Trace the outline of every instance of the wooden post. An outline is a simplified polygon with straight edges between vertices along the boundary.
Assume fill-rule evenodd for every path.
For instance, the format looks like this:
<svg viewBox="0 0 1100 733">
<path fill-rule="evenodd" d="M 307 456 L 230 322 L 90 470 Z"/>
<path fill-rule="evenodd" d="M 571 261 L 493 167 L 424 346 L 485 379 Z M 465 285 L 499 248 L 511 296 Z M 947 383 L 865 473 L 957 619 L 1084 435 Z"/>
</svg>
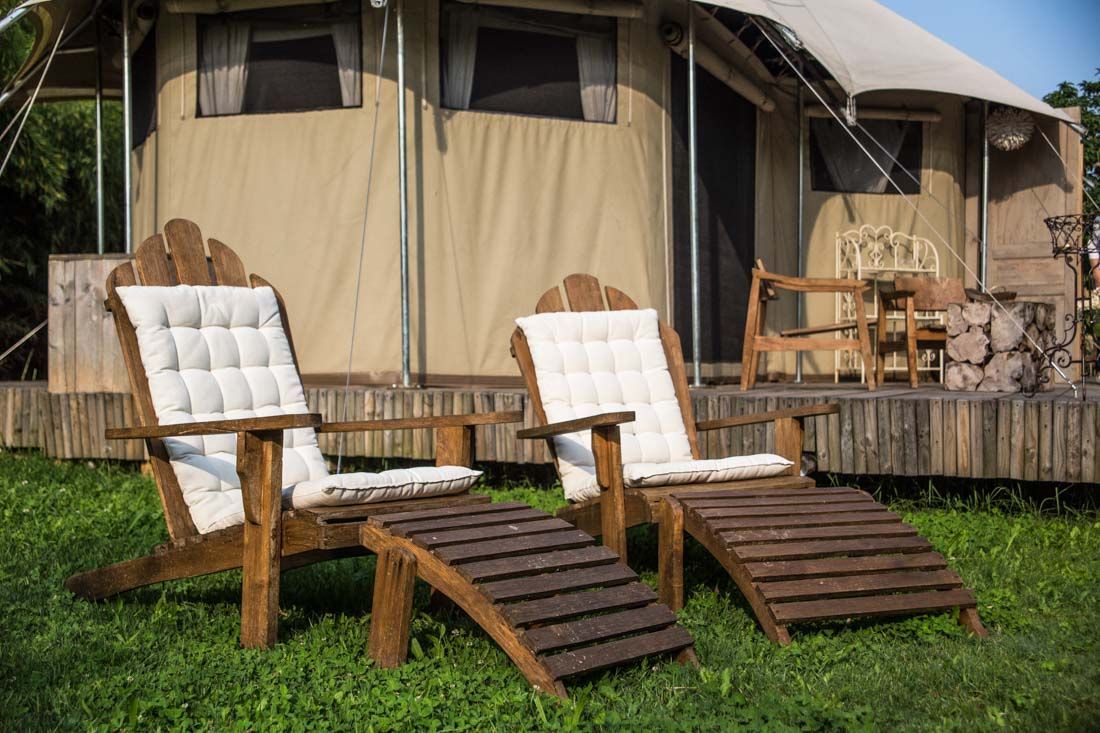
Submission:
<svg viewBox="0 0 1100 733">
<path fill-rule="evenodd" d="M 243 532 L 241 645 L 247 648 L 270 648 L 277 640 L 282 540 L 281 521 L 282 451 L 283 431 L 238 433 L 237 468 L 241 481 L 245 519 Z"/>
<path fill-rule="evenodd" d="M 748 312 L 746 316 L 746 325 L 743 342 L 742 369 L 740 387 L 743 392 L 751 389 L 755 381 L 755 373 L 752 365 L 756 362 L 755 340 L 758 334 L 759 327 L 758 310 L 761 304 L 760 293 L 761 284 L 758 273 L 754 270 L 748 301 Z"/>
<path fill-rule="evenodd" d="M 859 344 L 865 369 L 867 384 L 869 391 L 876 391 L 876 379 L 875 370 L 869 366 L 874 364 L 870 342 L 867 318 L 862 296 L 862 290 L 858 290 L 854 294 L 856 305 L 855 311 Z"/>
<path fill-rule="evenodd" d="M 474 440 L 475 432 L 473 426 L 448 426 L 434 429 L 436 466 L 444 466 L 448 465 L 468 467 L 472 466 L 474 459 Z"/>
<path fill-rule="evenodd" d="M 906 328 L 906 350 L 908 374 L 910 387 L 914 389 L 918 388 L 917 354 L 918 343 L 917 336 L 917 324 L 915 314 L 915 305 L 913 297 L 907 297 L 906 302 L 905 318 Z"/>
<path fill-rule="evenodd" d="M 659 600 L 675 612 L 681 610 L 684 605 L 684 556 L 684 520 L 682 506 L 675 498 L 669 497 L 662 501 L 659 511 L 659 543 L 658 594 Z"/>
<path fill-rule="evenodd" d="M 775 452 L 779 455 L 790 460 L 794 463 L 788 474 L 796 476 L 800 475 L 803 437 L 803 428 L 801 418 L 789 417 L 775 419 Z"/>
<path fill-rule="evenodd" d="M 413 596 L 417 565 L 416 558 L 407 550 L 397 547 L 391 547 L 378 554 L 375 576 L 371 624 L 368 646 L 368 654 L 381 668 L 392 668 L 402 665 L 407 658 Z"/>
<path fill-rule="evenodd" d="M 623 481 L 620 434 L 619 425 L 610 426 L 597 426 L 592 429 L 592 445 L 596 471 L 597 481 L 601 489 L 601 520 L 603 544 L 618 554 L 621 562 L 627 564 L 625 496 Z"/>
</svg>

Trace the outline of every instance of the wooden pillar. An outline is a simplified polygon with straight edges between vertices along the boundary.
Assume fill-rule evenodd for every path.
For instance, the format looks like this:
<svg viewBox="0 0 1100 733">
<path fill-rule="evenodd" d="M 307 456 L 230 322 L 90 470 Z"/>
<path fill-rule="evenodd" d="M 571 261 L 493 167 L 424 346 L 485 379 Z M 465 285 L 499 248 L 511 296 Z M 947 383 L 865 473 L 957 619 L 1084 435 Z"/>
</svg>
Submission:
<svg viewBox="0 0 1100 733">
<path fill-rule="evenodd" d="M 237 451 L 238 473 L 241 479 L 245 519 L 243 537 L 241 643 L 245 648 L 267 648 L 274 645 L 277 639 L 282 543 L 281 521 L 282 517 L 281 495 L 282 479 L 282 431 L 267 431 L 256 433 L 239 433 Z"/>
<path fill-rule="evenodd" d="M 406 550 L 393 546 L 379 554 L 376 569 L 371 624 L 368 646 L 368 654 L 380 667 L 389 668 L 400 666 L 407 659 L 413 595 L 417 564 L 415 557 Z"/>
</svg>

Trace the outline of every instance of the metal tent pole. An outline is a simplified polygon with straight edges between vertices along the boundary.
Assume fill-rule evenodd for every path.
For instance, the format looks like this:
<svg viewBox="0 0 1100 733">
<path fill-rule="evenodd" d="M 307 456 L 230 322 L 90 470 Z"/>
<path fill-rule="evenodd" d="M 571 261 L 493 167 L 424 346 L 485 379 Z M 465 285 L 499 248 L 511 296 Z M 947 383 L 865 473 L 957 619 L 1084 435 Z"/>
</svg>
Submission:
<svg viewBox="0 0 1100 733">
<path fill-rule="evenodd" d="M 411 386 L 410 351 L 409 301 L 408 207 L 407 192 L 407 133 L 406 106 L 404 12 L 404 1 L 399 0 L 397 4 L 396 20 L 397 68 L 398 150 L 399 186 L 400 242 L 401 306 L 402 364 L 402 386 L 407 387 Z"/>
<path fill-rule="evenodd" d="M 96 212 L 97 234 L 97 252 L 102 255 L 105 251 L 104 210 L 103 148 L 103 90 L 100 28 L 98 19 L 95 19 L 96 43 L 95 47 L 96 59 L 95 125 L 96 131 Z"/>
<path fill-rule="evenodd" d="M 125 252 L 132 252 L 132 186 L 131 173 L 132 121 L 131 69 L 130 46 L 130 0 L 122 0 L 122 30 L 123 112 L 123 175 L 125 199 L 124 204 L 124 240 Z"/>
<path fill-rule="evenodd" d="M 981 130 L 982 138 L 980 194 L 980 213 L 979 272 L 981 281 L 978 285 L 983 291 L 987 289 L 988 250 L 987 246 L 988 236 L 989 171 L 989 146 L 987 134 L 987 124 L 989 108 L 989 102 L 983 102 L 982 121 Z"/>
<path fill-rule="evenodd" d="M 797 162 L 798 166 L 797 183 L 798 187 L 797 206 L 797 272 L 799 277 L 804 277 L 805 273 L 804 250 L 804 197 L 805 185 L 804 174 L 806 141 L 806 125 L 803 104 L 803 90 L 800 84 L 797 91 L 798 137 L 798 149 Z M 796 327 L 802 327 L 804 316 L 804 305 L 805 293 L 799 292 L 796 299 Z M 795 376 L 795 383 L 803 383 L 803 352 L 799 351 L 796 355 Z"/>
<path fill-rule="evenodd" d="M 697 154 L 696 50 L 695 15 L 693 2 L 687 2 L 688 28 L 688 131 L 690 248 L 691 272 L 691 297 L 693 381 L 693 386 L 701 386 L 701 341 L 700 268 L 698 216 Z"/>
</svg>

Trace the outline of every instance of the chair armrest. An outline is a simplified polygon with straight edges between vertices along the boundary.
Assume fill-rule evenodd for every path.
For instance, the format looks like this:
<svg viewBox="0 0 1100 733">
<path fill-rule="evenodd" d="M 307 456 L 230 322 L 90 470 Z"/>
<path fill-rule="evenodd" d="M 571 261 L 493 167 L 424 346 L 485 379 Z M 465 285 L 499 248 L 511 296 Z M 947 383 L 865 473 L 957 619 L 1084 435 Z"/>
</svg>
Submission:
<svg viewBox="0 0 1100 733">
<path fill-rule="evenodd" d="M 129 439 L 146 439 L 249 432 L 262 432 L 302 428 L 316 428 L 321 425 L 321 415 L 312 413 L 298 413 L 249 418 L 204 421 L 163 425 L 137 426 L 105 429 L 105 437 L 112 440 Z"/>
<path fill-rule="evenodd" d="M 696 427 L 697 431 L 705 431 L 770 422 L 785 418 L 802 418 L 839 413 L 839 406 L 835 404 L 826 404 L 794 408 L 788 408 L 760 413 L 742 415 L 697 422 Z"/>
<path fill-rule="evenodd" d="M 500 424 L 522 422 L 524 414 L 520 411 L 500 412 L 406 418 L 385 419 L 323 423 L 317 431 L 324 433 L 414 429 L 427 429 L 457 427 L 469 427 L 481 425 Z"/>
<path fill-rule="evenodd" d="M 859 292 L 871 287 L 866 281 L 859 279 L 837 278 L 816 278 L 796 277 L 777 274 L 764 270 L 754 269 L 752 272 L 753 276 L 763 282 L 769 282 L 778 288 L 791 291 L 812 292 Z"/>
<path fill-rule="evenodd" d="M 517 432 L 517 437 L 521 439 L 542 439 L 581 431 L 599 427 L 606 427 L 633 422 L 636 418 L 634 411 L 623 411 L 600 414 L 521 430 Z"/>
</svg>

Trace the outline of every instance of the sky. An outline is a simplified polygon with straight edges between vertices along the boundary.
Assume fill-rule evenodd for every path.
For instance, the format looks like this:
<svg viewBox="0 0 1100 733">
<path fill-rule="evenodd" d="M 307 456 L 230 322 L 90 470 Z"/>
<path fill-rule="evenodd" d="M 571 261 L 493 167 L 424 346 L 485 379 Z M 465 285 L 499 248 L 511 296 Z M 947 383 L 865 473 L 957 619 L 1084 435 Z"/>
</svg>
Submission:
<svg viewBox="0 0 1100 733">
<path fill-rule="evenodd" d="M 1055 89 L 1060 82 L 1094 79 L 1100 63 L 1100 0 L 877 0 L 882 4 L 934 34 L 1039 98 Z"/>
</svg>

